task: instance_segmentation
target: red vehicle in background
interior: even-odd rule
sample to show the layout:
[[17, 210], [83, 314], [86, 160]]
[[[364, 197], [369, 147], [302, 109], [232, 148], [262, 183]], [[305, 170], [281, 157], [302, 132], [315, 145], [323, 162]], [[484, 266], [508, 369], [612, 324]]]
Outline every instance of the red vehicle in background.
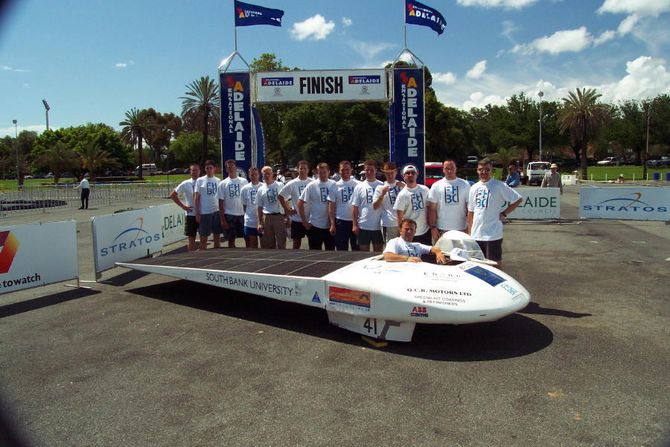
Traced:
[[435, 183], [444, 177], [443, 168], [442, 162], [426, 162], [424, 166], [425, 166], [425, 186], [430, 187]]

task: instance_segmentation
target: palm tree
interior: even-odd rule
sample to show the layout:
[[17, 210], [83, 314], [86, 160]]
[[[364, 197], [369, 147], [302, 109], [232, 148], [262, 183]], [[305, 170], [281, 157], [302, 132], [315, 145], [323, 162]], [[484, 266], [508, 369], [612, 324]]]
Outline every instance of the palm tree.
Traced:
[[68, 147], [64, 142], [58, 141], [51, 147], [42, 153], [40, 157], [40, 162], [49, 168], [53, 174], [54, 182], [56, 185], [64, 173], [74, 168], [79, 168], [80, 159], [76, 152]]
[[507, 174], [507, 169], [510, 163], [515, 161], [519, 156], [520, 152], [516, 146], [508, 148], [499, 148], [496, 153], [492, 154], [490, 158], [498, 162], [502, 165], [501, 175], [501, 179], [504, 180]]
[[152, 125], [150, 117], [146, 110], [139, 110], [136, 108], [132, 108], [131, 110], [126, 112], [125, 115], [126, 119], [118, 124], [123, 126], [121, 133], [123, 141], [137, 148], [139, 164], [139, 178], [143, 179], [142, 167], [143, 161], [143, 139], [150, 133]]
[[79, 154], [81, 158], [83, 167], [88, 170], [88, 172], [93, 181], [95, 177], [95, 173], [103, 167], [114, 167], [119, 165], [116, 158], [112, 157], [108, 151], [102, 149], [98, 143], [92, 141], [85, 145]]
[[201, 163], [203, 166], [207, 156], [207, 147], [209, 132], [209, 120], [212, 115], [218, 116], [220, 102], [218, 85], [209, 76], [205, 76], [187, 85], [188, 90], [182, 98], [182, 117], [191, 114], [195, 114], [201, 119], [202, 125], [202, 138]]
[[562, 99], [563, 103], [558, 118], [560, 134], [569, 131], [573, 149], [580, 163], [581, 179], [587, 180], [587, 150], [589, 142], [595, 139], [609, 117], [608, 106], [597, 101], [602, 96], [593, 89], [583, 89], [577, 88], [575, 92], [569, 92], [568, 96]]

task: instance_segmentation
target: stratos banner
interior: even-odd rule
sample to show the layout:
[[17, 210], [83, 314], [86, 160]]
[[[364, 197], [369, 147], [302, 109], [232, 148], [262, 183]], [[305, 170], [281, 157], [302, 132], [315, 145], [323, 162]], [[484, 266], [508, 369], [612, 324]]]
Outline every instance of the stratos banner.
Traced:
[[185, 225], [185, 214], [184, 210], [172, 202], [171, 204], [160, 205], [161, 221], [162, 246], [165, 247], [165, 246], [182, 240], [187, 236], [184, 235]]
[[44, 223], [19, 225], [0, 228], [0, 294], [55, 283], [79, 277], [76, 232], [76, 221], [63, 221]]
[[517, 191], [522, 197], [522, 201], [518, 207], [509, 215], [509, 219], [526, 219], [530, 220], [555, 219], [560, 219], [560, 188], [518, 188]]
[[253, 100], [257, 103], [328, 101], [388, 101], [386, 73], [384, 69], [355, 70], [259, 72], [252, 74], [255, 94]]
[[580, 218], [596, 218], [630, 220], [655, 220], [666, 221], [670, 220], [670, 188], [666, 187], [605, 187], [601, 188], [584, 187], [580, 189]]
[[161, 251], [162, 245], [161, 211], [159, 206], [137, 210], [108, 215], [96, 216], [92, 220], [93, 245], [96, 276], [99, 272], [115, 267], [115, 262], [130, 261]]

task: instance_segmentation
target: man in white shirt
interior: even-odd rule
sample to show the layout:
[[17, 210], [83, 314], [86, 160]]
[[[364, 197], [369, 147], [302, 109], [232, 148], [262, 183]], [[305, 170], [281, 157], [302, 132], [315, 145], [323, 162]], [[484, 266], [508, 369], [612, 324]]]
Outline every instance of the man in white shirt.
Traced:
[[257, 227], [258, 223], [257, 203], [258, 191], [262, 185], [259, 180], [259, 170], [255, 167], [251, 167], [248, 172], [250, 182], [243, 186], [240, 193], [244, 212], [244, 232], [245, 246], [248, 248], [258, 248], [260, 234]]
[[413, 219], [417, 224], [415, 240], [426, 245], [432, 245], [432, 240], [427, 221], [427, 205], [429, 193], [428, 187], [417, 183], [417, 168], [413, 165], [406, 165], [403, 169], [403, 175], [406, 187], [402, 189], [398, 195], [394, 208], [397, 214], [397, 221], [401, 223], [404, 218]]
[[263, 176], [264, 184], [259, 188], [257, 198], [257, 216], [258, 220], [257, 229], [262, 234], [261, 241], [262, 248], [267, 248], [272, 249], [277, 248], [282, 249], [286, 249], [286, 234], [284, 222], [284, 216], [281, 212], [281, 205], [278, 199], [280, 190], [284, 186], [274, 180], [274, 175], [270, 166], [264, 166], [261, 170]]
[[339, 165], [340, 179], [336, 181], [336, 194], [332, 201], [335, 203], [335, 214], [336, 222], [335, 245], [337, 251], [347, 251], [350, 245], [352, 251], [357, 251], [359, 248], [356, 234], [353, 233], [352, 218], [352, 198], [354, 189], [359, 182], [355, 178], [351, 177], [352, 171], [351, 163], [348, 161], [341, 161]]
[[[196, 222], [195, 213], [194, 198], [197, 181], [200, 175], [200, 168], [198, 164], [190, 164], [190, 172], [191, 178], [183, 181], [171, 192], [170, 197], [176, 204], [186, 212], [186, 216], [184, 233], [188, 240], [187, 247], [189, 251], [196, 251], [196, 235], [198, 228], [198, 223]], [[179, 199], [179, 195], [183, 195], [186, 203], [183, 202]]]
[[317, 165], [317, 171], [318, 179], [309, 183], [300, 196], [298, 203], [298, 211], [307, 234], [309, 246], [309, 250], [321, 250], [322, 246], [327, 250], [334, 250], [335, 246], [334, 241], [334, 235], [336, 230], [335, 221], [335, 207], [329, 199], [335, 196], [335, 181], [329, 179], [329, 168], [328, 164], [322, 162]]
[[88, 209], [90, 191], [89, 174], [85, 174], [82, 178], [79, 185], [76, 186], [75, 189], [81, 189], [80, 200], [81, 198], [81, 207], [78, 209]]
[[220, 182], [218, 188], [217, 193], [221, 223], [225, 239], [228, 241], [228, 248], [235, 248], [235, 239], [239, 237], [244, 237], [244, 211], [241, 196], [241, 189], [249, 182], [245, 179], [238, 176], [237, 171], [236, 161], [231, 159], [224, 162], [228, 175], [229, 176]]
[[434, 253], [438, 264], [446, 264], [446, 258], [440, 248], [415, 242], [412, 242], [416, 228], [416, 223], [410, 219], [403, 219], [399, 230], [400, 236], [390, 240], [384, 249], [383, 257], [385, 261], [394, 262], [422, 262], [421, 256], [430, 253]]
[[[302, 221], [297, 209], [298, 200], [306, 186], [314, 180], [308, 176], [309, 172], [309, 163], [305, 160], [300, 160], [297, 165], [298, 173], [298, 177], [289, 181], [281, 190], [279, 198], [280, 203], [285, 211], [285, 215], [290, 217], [290, 231], [293, 249], [300, 249], [302, 240], [306, 235], [306, 231], [302, 223]], [[291, 203], [289, 208], [288, 199]]]
[[386, 244], [390, 240], [399, 236], [399, 229], [396, 212], [393, 208], [399, 192], [405, 186], [404, 182], [396, 181], [397, 171], [396, 163], [390, 162], [386, 162], [382, 169], [386, 177], [386, 181], [383, 185], [376, 187], [373, 199], [373, 206], [376, 210], [381, 207], [382, 211], [381, 222], [384, 241]]
[[478, 162], [477, 171], [481, 180], [472, 186], [469, 193], [467, 223], [467, 231], [477, 242], [481, 248], [486, 258], [497, 262], [497, 267], [502, 269], [503, 220], [523, 201], [521, 195], [503, 182], [491, 177], [492, 166], [490, 160], [484, 159]]
[[205, 169], [206, 175], [199, 178], [196, 184], [195, 200], [196, 220], [199, 224], [198, 228], [198, 232], [200, 236], [200, 250], [206, 250], [209, 235], [213, 235], [213, 244], [214, 248], [220, 248], [220, 235], [222, 231], [218, 208], [217, 191], [220, 180], [214, 176], [216, 166], [212, 160], [205, 161]]
[[470, 184], [466, 181], [456, 176], [457, 169], [455, 161], [449, 159], [443, 162], [443, 170], [445, 177], [435, 183], [431, 186], [428, 201], [428, 223], [431, 230], [432, 239], [437, 241], [444, 232], [451, 230], [465, 231], [467, 227], [467, 202], [470, 188]]
[[354, 190], [352, 204], [353, 232], [358, 235], [358, 240], [360, 251], [369, 251], [371, 243], [375, 252], [381, 251], [383, 247], [383, 236], [381, 230], [381, 221], [382, 209], [379, 207], [375, 208], [373, 199], [376, 188], [382, 185], [382, 182], [376, 179], [376, 161], [372, 160], [368, 160], [364, 162], [365, 180], [359, 183]]

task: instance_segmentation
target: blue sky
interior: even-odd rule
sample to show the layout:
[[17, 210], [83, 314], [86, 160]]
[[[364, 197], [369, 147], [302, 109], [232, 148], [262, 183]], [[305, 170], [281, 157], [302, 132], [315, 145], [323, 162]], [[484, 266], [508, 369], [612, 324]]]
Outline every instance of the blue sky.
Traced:
[[[23, 0], [11, 2], [0, 20], [0, 135], [14, 134], [13, 119], [18, 119], [18, 129], [41, 131], [46, 127], [42, 98], [50, 102], [50, 127], [64, 127], [102, 121], [117, 128], [128, 109], [153, 107], [162, 112], [180, 113], [185, 85], [205, 74], [216, 78], [218, 63], [234, 50], [233, 1], [133, 0]], [[425, 4], [440, 10], [448, 24], [441, 37], [427, 27], [411, 26], [407, 27], [408, 47], [432, 70], [437, 95], [443, 103], [465, 109], [490, 103], [501, 103], [514, 93], [524, 92], [536, 98], [539, 90], [545, 91], [545, 99], [559, 99], [576, 87], [596, 87], [607, 102], [652, 97], [660, 93], [670, 93], [670, 0], [423, 0]], [[238, 28], [238, 49], [248, 62], [265, 52], [275, 53], [287, 66], [308, 69], [353, 68], [376, 68], [394, 59], [403, 48], [404, 0], [250, 0], [246, 2], [285, 10], [282, 27], [260, 26]]]

